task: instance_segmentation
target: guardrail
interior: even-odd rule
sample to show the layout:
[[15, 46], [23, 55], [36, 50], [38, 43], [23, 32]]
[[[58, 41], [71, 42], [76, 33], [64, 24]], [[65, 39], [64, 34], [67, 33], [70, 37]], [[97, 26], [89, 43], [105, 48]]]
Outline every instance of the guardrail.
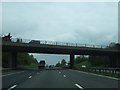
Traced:
[[[40, 40], [33, 40], [25, 39], [15, 38], [11, 38], [11, 42], [24, 43], [29, 43], [29, 44], [34, 45], [45, 44], [50, 45], [54, 45], [67, 46], [81, 47], [95, 48], [105, 48], [108, 46], [102, 45], [98, 45], [84, 44], [75, 43], [63, 42], [52, 41]], [[35, 42], [40, 42], [38, 43], [33, 43]], [[31, 43], [30, 42], [32, 41], [35, 41]], [[5, 40], [5, 42], [6, 42], [6, 41]]]
[[120, 68], [80, 68], [79, 70], [87, 72], [89, 72], [101, 74], [113, 76], [118, 77], [120, 78]]

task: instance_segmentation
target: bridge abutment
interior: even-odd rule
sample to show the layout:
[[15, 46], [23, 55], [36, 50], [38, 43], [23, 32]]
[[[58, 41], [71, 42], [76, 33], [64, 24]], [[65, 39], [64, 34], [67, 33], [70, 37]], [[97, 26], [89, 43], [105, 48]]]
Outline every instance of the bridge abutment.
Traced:
[[14, 69], [17, 67], [17, 52], [12, 52], [9, 54], [9, 58], [8, 62], [9, 68]]
[[74, 65], [74, 54], [70, 54], [70, 69], [73, 69]]
[[110, 62], [110, 68], [120, 68], [120, 59], [119, 61], [120, 57], [120, 56], [119, 56], [117, 54], [109, 56]]

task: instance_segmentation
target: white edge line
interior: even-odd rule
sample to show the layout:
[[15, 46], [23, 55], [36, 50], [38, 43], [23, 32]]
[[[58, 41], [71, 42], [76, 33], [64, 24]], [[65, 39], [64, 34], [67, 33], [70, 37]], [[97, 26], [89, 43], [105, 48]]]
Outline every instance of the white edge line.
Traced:
[[18, 85], [14, 85], [8, 89], [6, 90], [10, 90], [16, 87]]
[[20, 71], [22, 72], [19, 72], [8, 74], [0, 76], [1, 77], [7, 76], [20, 73], [24, 72], [25, 71]]
[[74, 85], [76, 86], [82, 90], [84, 89], [84, 88], [77, 84]]
[[[113, 77], [101, 75], [93, 73], [81, 71], [76, 70], [72, 70], [75, 71], [88, 74], [94, 75], [102, 77], [110, 78], [111, 79], [120, 80], [120, 79]], [[71, 70], [70, 68], [69, 70]]]

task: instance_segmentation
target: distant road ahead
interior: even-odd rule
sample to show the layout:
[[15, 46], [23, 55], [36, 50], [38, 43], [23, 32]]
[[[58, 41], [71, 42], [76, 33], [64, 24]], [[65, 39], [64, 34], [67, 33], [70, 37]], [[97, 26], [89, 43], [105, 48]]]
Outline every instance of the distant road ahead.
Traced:
[[[98, 76], [81, 72], [73, 70], [42, 70], [44, 71], [36, 70], [26, 70], [28, 71], [23, 71], [17, 72], [10, 74], [4, 75], [3, 78], [3, 88], [7, 88], [8, 90], [12, 90], [12, 88], [43, 88], [75, 88], [79, 90], [86, 90], [86, 88], [102, 88], [99, 90], [106, 90], [106, 88], [110, 88], [107, 90], [120, 90], [118, 89], [117, 89], [119, 85], [119, 80], [105, 77]], [[95, 89], [90, 89], [93, 90], [97, 90]]]

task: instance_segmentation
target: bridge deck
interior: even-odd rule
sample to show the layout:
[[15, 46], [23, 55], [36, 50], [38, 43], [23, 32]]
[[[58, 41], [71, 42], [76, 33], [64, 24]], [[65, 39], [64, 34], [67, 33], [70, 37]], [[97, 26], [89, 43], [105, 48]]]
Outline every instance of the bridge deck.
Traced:
[[44, 44], [35, 44], [25, 43], [9, 42], [3, 42], [2, 45], [2, 51], [6, 52], [10, 51], [9, 52], [15, 51], [18, 52], [22, 52], [37, 53], [42, 53], [57, 54], [69, 54], [74, 53], [76, 55], [94, 55], [92, 54], [97, 55], [107, 55], [116, 54], [120, 53], [120, 51], [118, 49], [114, 49], [100, 48], [91, 47], [79, 46], [72, 46], [64, 45], [54, 44], [56, 45], [52, 44], [46, 44], [48, 43]]

